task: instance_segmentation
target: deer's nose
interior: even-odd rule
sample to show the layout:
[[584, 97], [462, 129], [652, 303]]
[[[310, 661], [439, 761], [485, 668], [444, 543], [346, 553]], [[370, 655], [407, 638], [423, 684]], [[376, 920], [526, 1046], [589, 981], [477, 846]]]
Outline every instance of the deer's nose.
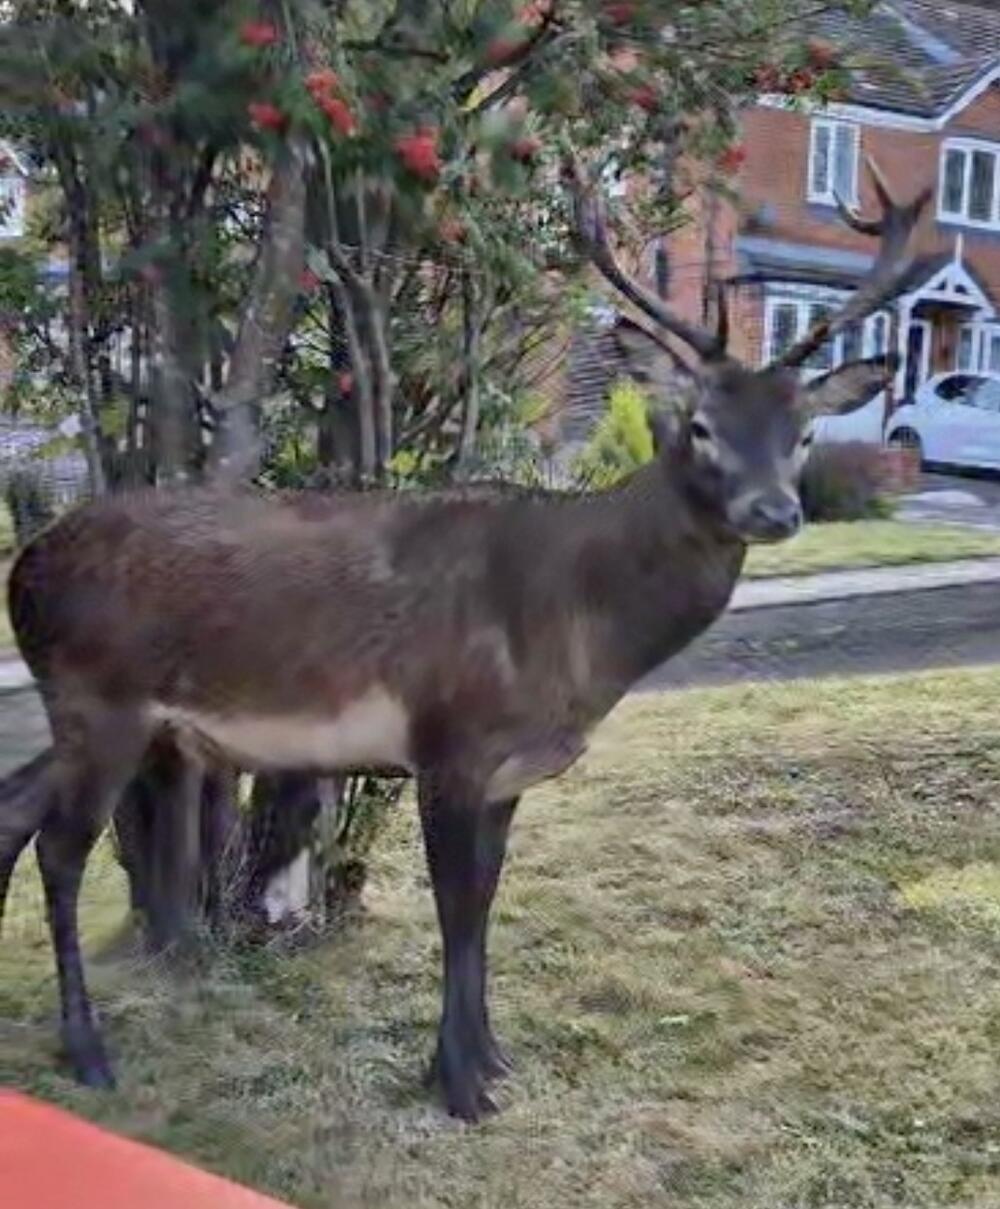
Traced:
[[750, 507], [746, 525], [747, 535], [752, 539], [767, 541], [776, 541], [793, 536], [801, 527], [803, 518], [801, 506], [798, 500], [783, 492], [760, 496]]

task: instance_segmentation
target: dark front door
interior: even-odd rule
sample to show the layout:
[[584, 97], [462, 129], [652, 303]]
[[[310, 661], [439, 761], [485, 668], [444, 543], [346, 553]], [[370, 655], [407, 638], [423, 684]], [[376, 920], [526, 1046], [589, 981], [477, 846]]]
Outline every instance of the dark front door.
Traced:
[[910, 324], [907, 339], [907, 347], [903, 394], [905, 403], [912, 401], [914, 394], [924, 377], [924, 368], [927, 357], [927, 342], [929, 338], [929, 325], [923, 320], [913, 320]]

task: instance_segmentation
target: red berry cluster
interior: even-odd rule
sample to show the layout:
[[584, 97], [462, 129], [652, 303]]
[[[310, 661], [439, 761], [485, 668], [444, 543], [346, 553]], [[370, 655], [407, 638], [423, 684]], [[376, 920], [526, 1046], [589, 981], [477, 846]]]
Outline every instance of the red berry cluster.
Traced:
[[442, 167], [439, 149], [439, 133], [435, 127], [423, 127], [412, 132], [398, 137], [395, 141], [395, 149], [401, 161], [408, 172], [428, 184], [435, 184], [439, 178]]
[[534, 35], [540, 25], [551, 17], [554, 9], [554, 0], [533, 0], [518, 12], [515, 21], [488, 43], [484, 57], [487, 64], [493, 67], [502, 67], [518, 57], [524, 50], [528, 42]]
[[603, 14], [611, 24], [618, 26], [626, 25], [635, 19], [640, 6], [632, 0], [611, 0], [603, 4], [602, 9]]
[[656, 87], [648, 83], [634, 85], [627, 94], [631, 103], [651, 114], [659, 110], [661, 102], [660, 94]]
[[790, 95], [799, 95], [809, 91], [815, 86], [817, 77], [815, 72], [806, 66], [789, 71], [776, 64], [766, 63], [755, 69], [751, 82], [755, 88], [764, 93], [780, 93]]
[[751, 83], [760, 91], [796, 95], [808, 92], [815, 87], [819, 76], [839, 65], [840, 57], [837, 48], [824, 40], [814, 38], [807, 42], [805, 48], [805, 63], [797, 68], [791, 69], [769, 62], [762, 63], [753, 71]]
[[280, 131], [284, 130], [287, 125], [287, 116], [276, 106], [272, 103], [263, 101], [253, 101], [248, 104], [247, 112], [252, 125], [261, 130]]
[[305, 85], [317, 107], [324, 113], [334, 130], [339, 134], [346, 137], [355, 133], [357, 129], [357, 122], [350, 108], [340, 95], [341, 83], [336, 73], [328, 68], [313, 70], [305, 77]]
[[244, 24], [240, 30], [240, 40], [245, 45], [257, 49], [265, 48], [276, 44], [279, 39], [279, 34], [275, 25], [268, 21], [252, 21]]
[[747, 149], [742, 143], [731, 145], [722, 151], [716, 159], [716, 164], [720, 171], [727, 175], [734, 175], [742, 169], [747, 159]]

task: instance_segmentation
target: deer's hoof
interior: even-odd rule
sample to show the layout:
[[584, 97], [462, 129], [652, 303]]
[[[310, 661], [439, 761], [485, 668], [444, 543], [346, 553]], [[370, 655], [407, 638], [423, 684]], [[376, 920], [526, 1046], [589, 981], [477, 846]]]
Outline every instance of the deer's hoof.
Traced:
[[97, 1090], [105, 1090], [110, 1091], [115, 1089], [117, 1085], [115, 1077], [109, 1066], [93, 1065], [75, 1067], [76, 1079], [84, 1086]]
[[75, 1079], [84, 1086], [97, 1090], [113, 1090], [116, 1086], [116, 1080], [102, 1042], [96, 1034], [90, 1031], [81, 1036], [67, 1030], [64, 1034], [64, 1043]]
[[495, 1039], [491, 1035], [484, 1046], [481, 1061], [481, 1068], [484, 1078], [489, 1081], [501, 1080], [511, 1075], [515, 1068], [512, 1060]]
[[478, 1123], [488, 1116], [496, 1114], [499, 1110], [486, 1088], [487, 1078], [481, 1056], [469, 1055], [466, 1061], [457, 1061], [443, 1045], [439, 1045], [428, 1072], [426, 1081], [428, 1085], [435, 1084], [439, 1087], [449, 1115], [471, 1124]]
[[469, 1124], [479, 1124], [486, 1118], [499, 1112], [498, 1106], [484, 1086], [474, 1084], [445, 1091], [447, 1108], [450, 1115]]

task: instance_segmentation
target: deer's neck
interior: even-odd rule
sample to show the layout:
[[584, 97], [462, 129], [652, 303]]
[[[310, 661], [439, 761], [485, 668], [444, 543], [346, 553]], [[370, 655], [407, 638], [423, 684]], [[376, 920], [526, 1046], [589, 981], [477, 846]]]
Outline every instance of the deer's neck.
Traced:
[[605, 678], [607, 692], [623, 691], [686, 646], [725, 610], [742, 569], [746, 548], [696, 494], [685, 461], [679, 456], [671, 462], [656, 461], [643, 468], [623, 486], [603, 499], [576, 550], [577, 589], [597, 622], [596, 631], [608, 645], [606, 653], [595, 651], [595, 673]]

